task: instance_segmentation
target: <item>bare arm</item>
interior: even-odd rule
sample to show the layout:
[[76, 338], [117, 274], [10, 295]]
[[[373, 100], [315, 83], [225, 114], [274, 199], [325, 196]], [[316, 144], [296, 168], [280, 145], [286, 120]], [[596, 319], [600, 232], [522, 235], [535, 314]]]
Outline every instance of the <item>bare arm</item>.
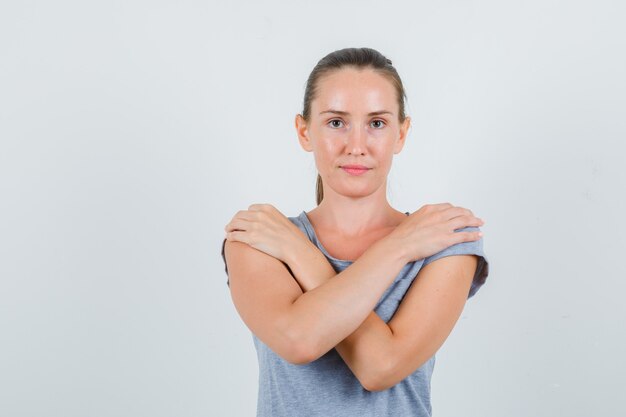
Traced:
[[[369, 389], [385, 367], [384, 363], [392, 354], [393, 330], [373, 311], [370, 312], [366, 318], [355, 331], [334, 347], [356, 377], [366, 389]], [[304, 245], [293, 252], [299, 254], [289, 261], [288, 264], [300, 285], [306, 293], [311, 290], [338, 276], [332, 266], [320, 250], [308, 240]]]
[[[346, 363], [365, 388], [372, 391], [387, 389], [401, 381], [418, 368], [438, 350], [450, 333], [463, 308], [477, 264], [477, 257], [469, 255], [445, 258], [435, 261], [421, 269], [419, 276], [422, 282], [414, 283], [411, 287], [393, 319], [387, 325], [373, 310], [357, 329], [335, 347]], [[299, 248], [299, 255], [289, 262], [290, 268], [305, 291], [311, 290], [336, 276], [333, 268], [324, 255], [312, 244]]]
[[[474, 240], [480, 236], [475, 232], [452, 233], [461, 227], [481, 223], [468, 210], [445, 203], [425, 206], [409, 216], [389, 235], [375, 243], [354, 263], [337, 275], [322, 262], [320, 275], [296, 272], [303, 283], [301, 288], [287, 271], [286, 264], [290, 258], [284, 254], [296, 252], [301, 266], [292, 261], [293, 269], [302, 271], [303, 266], [319, 262], [320, 251], [297, 250], [303, 246], [294, 242], [307, 241], [289, 220], [270, 205], [252, 205], [248, 211], [239, 212], [227, 226], [226, 254], [233, 300], [243, 320], [254, 333], [277, 353], [293, 363], [306, 363], [318, 358], [357, 331], [376, 329], [374, 338], [367, 333], [368, 349], [386, 353], [387, 359], [367, 368], [360, 345], [348, 345], [342, 352], [357, 359], [349, 360], [363, 384], [372, 389], [385, 386], [417, 368], [416, 357], [423, 358], [434, 346], [429, 338], [443, 342], [457, 317], [453, 313], [459, 304], [444, 302], [437, 295], [463, 294], [463, 303], [468, 293], [458, 283], [458, 261], [467, 266], [468, 256], [455, 256], [437, 260], [420, 271], [421, 280], [414, 280], [412, 287], [420, 290], [409, 290], [398, 310], [388, 325], [375, 316], [373, 321], [368, 317], [379, 298], [405, 264], [411, 260], [424, 258], [456, 243]], [[409, 327], [422, 322], [426, 315], [430, 319], [420, 327], [431, 329], [415, 340]], [[381, 332], [397, 336], [392, 340], [403, 340], [404, 345], [386, 343], [390, 337], [381, 337]], [[291, 245], [284, 246], [283, 232], [292, 237]], [[428, 348], [418, 350], [418, 343], [428, 344]], [[400, 336], [396, 329], [409, 328]], [[326, 272], [328, 278], [317, 282]], [[417, 281], [431, 283], [415, 285]], [[402, 308], [410, 303], [414, 307]]]
[[277, 259], [239, 242], [226, 241], [225, 253], [228, 266], [231, 292], [236, 307], [248, 327], [265, 343], [282, 356], [295, 363], [305, 363], [316, 359], [331, 349], [357, 329], [373, 309], [382, 294], [407, 262], [402, 249], [396, 245], [396, 241], [381, 239], [370, 247], [360, 258], [333, 279], [327, 281], [305, 293], [300, 289], [283, 264]]

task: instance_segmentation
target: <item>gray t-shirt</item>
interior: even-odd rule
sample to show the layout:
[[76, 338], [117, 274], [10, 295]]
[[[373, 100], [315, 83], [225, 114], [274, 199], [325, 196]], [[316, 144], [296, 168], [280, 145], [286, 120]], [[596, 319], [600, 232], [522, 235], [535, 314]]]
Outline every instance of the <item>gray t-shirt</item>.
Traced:
[[[393, 416], [430, 417], [432, 412], [430, 397], [430, 383], [435, 361], [435, 355], [402, 381], [387, 390], [372, 392], [365, 390], [334, 348], [316, 360], [305, 365], [294, 365], [281, 358], [252, 333], [259, 364], [259, 383], [257, 409], [257, 417], [308, 417], [319, 416], [330, 417], [341, 416], [376, 417]], [[383, 294], [375, 308], [375, 312], [386, 322], [390, 320], [421, 267], [439, 258], [452, 255], [473, 254], [480, 256], [478, 266], [468, 296], [472, 297], [485, 282], [488, 274], [489, 265], [483, 250], [483, 238], [475, 241], [456, 244], [424, 259], [407, 263]], [[333, 258], [320, 243], [304, 210], [296, 217], [287, 217], [299, 227], [327, 258], [338, 274], [353, 262]], [[476, 227], [466, 227], [456, 231], [480, 230]], [[224, 244], [221, 252], [224, 259]]]

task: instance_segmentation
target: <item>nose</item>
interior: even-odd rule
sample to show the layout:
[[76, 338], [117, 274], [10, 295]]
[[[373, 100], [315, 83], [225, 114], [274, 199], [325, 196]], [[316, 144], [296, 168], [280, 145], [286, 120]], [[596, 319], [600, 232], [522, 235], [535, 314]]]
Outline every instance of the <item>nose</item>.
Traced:
[[355, 125], [348, 133], [347, 141], [346, 146], [346, 152], [351, 155], [364, 155], [366, 147], [365, 140], [366, 142], [366, 134], [359, 125]]

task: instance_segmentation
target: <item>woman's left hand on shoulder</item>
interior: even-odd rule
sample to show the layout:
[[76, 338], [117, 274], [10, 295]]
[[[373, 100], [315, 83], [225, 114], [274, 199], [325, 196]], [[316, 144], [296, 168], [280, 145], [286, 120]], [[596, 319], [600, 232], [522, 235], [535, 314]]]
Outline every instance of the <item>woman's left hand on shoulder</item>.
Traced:
[[245, 210], [238, 211], [225, 228], [227, 240], [243, 242], [258, 250], [263, 252], [288, 264], [297, 249], [309, 241], [302, 231], [277, 209], [270, 204], [252, 204]]

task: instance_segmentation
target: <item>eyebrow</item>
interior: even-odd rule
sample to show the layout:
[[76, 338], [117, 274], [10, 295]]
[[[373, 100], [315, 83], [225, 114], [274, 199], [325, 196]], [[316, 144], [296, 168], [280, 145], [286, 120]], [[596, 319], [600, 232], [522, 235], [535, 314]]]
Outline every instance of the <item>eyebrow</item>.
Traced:
[[[318, 113], [321, 115], [325, 113], [332, 113], [346, 116], [351, 114], [350, 113], [343, 111], [331, 109], [329, 109]], [[385, 110], [378, 110], [380, 111], [376, 111], [368, 113], [368, 116], [374, 116], [378, 115], [387, 114], [393, 115], [393, 113], [389, 111]]]

